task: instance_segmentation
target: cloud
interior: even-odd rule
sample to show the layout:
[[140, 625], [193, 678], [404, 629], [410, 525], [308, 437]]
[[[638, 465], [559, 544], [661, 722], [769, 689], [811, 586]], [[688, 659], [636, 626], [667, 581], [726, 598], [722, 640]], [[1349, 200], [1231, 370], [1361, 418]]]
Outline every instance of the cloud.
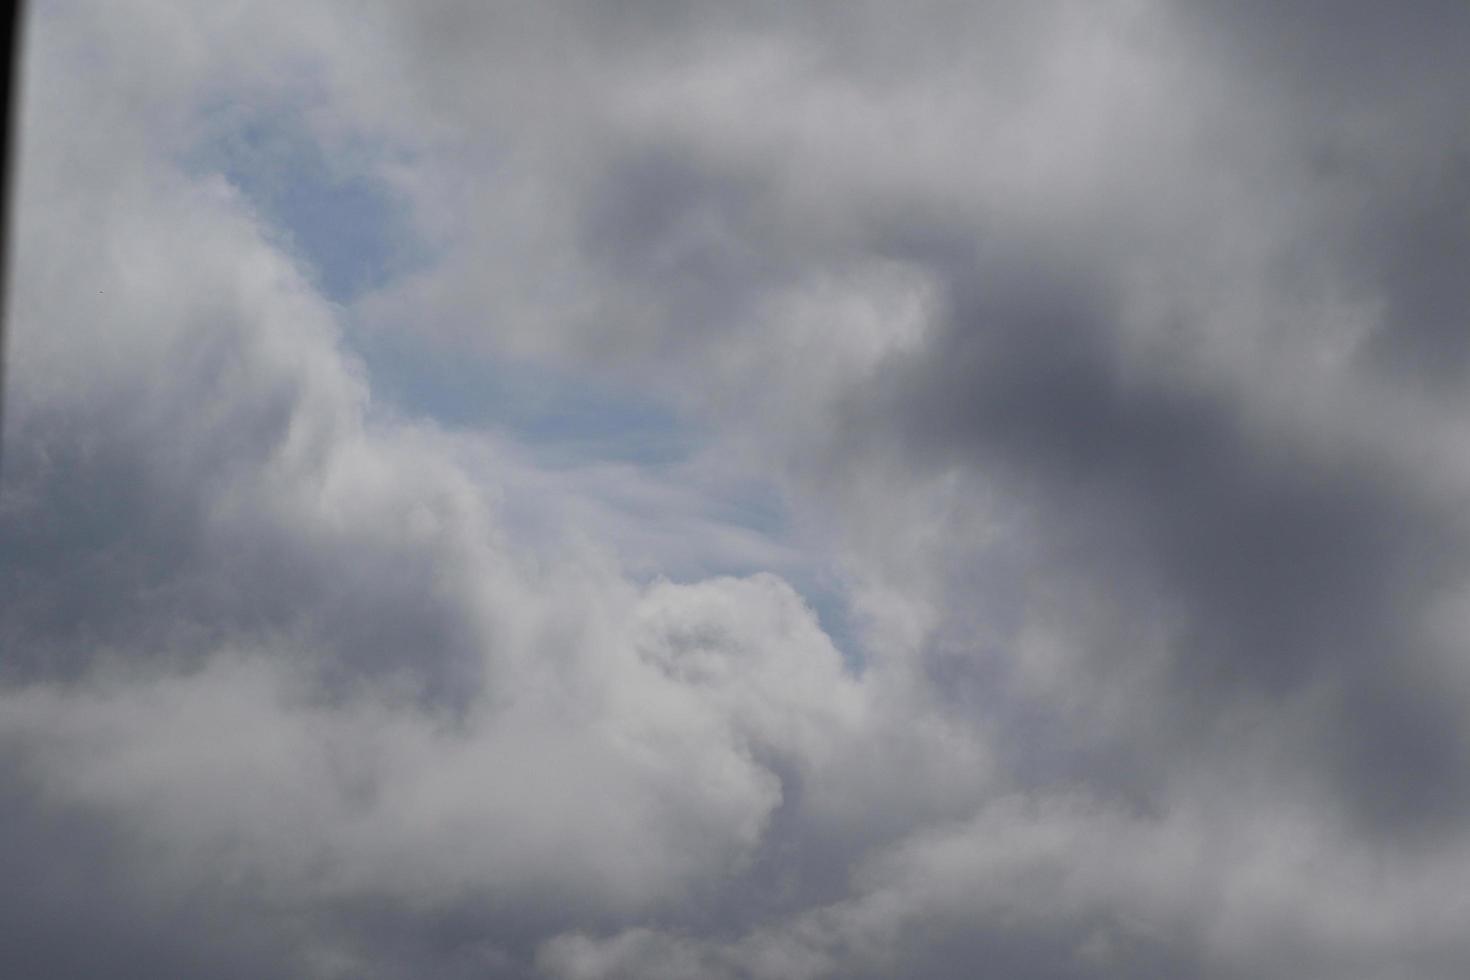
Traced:
[[[1464, 92], [1459, 5], [1105, 3], [853, 5], [437, 5], [432, 9], [310, 2], [279, 12], [138, 2], [102, 13], [54, 3], [30, 23], [0, 528], [0, 778], [11, 972], [80, 975], [710, 977], [949, 976], [1462, 976], [1466, 727], [1463, 331]], [[610, 440], [568, 439], [501, 404], [520, 390], [604, 420]], [[460, 413], [419, 365], [523, 382]], [[263, 119], [279, 121], [290, 152], [230, 155]], [[623, 431], [678, 440], [659, 458], [617, 449]], [[343, 207], [365, 222], [357, 245], [322, 235]], [[842, 604], [846, 629], [825, 631], [817, 600]]]

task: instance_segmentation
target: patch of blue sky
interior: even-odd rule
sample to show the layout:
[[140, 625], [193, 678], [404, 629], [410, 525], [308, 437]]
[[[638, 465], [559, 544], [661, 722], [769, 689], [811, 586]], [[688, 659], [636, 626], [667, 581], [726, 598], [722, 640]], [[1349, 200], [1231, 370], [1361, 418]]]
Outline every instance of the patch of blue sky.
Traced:
[[857, 631], [852, 609], [845, 588], [829, 571], [816, 565], [789, 570], [785, 576], [815, 614], [822, 629], [842, 656], [845, 666], [853, 673], [860, 673], [867, 660]]
[[[550, 467], [608, 461], [643, 467], [673, 468], [693, 457], [709, 434], [654, 397], [591, 376], [534, 362], [470, 355], [410, 337], [351, 330], [345, 338], [370, 376], [375, 401], [392, 412], [453, 428], [499, 430], [516, 439]], [[373, 169], [384, 158], [369, 145], [324, 149], [298, 110], [221, 102], [202, 115], [196, 141], [180, 161], [191, 173], [221, 173], [248, 201], [277, 242], [290, 253], [325, 296], [348, 310], [356, 298], [432, 261], [431, 251], [415, 234], [407, 205]], [[706, 519], [746, 530], [773, 542], [790, 538], [787, 508], [771, 489], [752, 482], [710, 493], [704, 503]], [[803, 594], [851, 666], [857, 663], [848, 607], [841, 588], [817, 568], [803, 565], [779, 569]], [[742, 575], [765, 569], [737, 562], [716, 562], [684, 573]]]
[[[325, 151], [298, 111], [221, 102], [202, 114], [197, 139], [182, 161], [192, 173], [219, 173], [241, 192], [277, 240], [291, 253], [326, 297], [346, 307], [359, 296], [431, 260], [430, 250], [415, 236], [406, 205], [374, 171], [374, 148], [361, 145]], [[367, 368], [377, 400], [406, 415], [427, 418], [447, 427], [497, 427], [543, 449], [641, 463], [669, 462], [685, 457], [700, 434], [655, 400], [593, 379], [539, 364], [465, 355], [406, 338], [352, 331], [346, 339]]]
[[325, 297], [343, 304], [428, 260], [427, 250], [413, 231], [407, 206], [372, 169], [382, 159], [367, 145], [326, 153], [298, 112], [230, 104], [213, 107], [203, 115], [198, 139], [185, 155], [184, 164], [190, 171], [221, 173], [247, 198], [260, 217], [314, 281]]
[[471, 355], [450, 348], [413, 342], [411, 338], [380, 332], [356, 335], [353, 344], [372, 378], [374, 397], [407, 416], [427, 418], [446, 428], [501, 430], [527, 446], [549, 463], [606, 460], [649, 466], [678, 463], [706, 439], [704, 432], [656, 399], [586, 375], [527, 360]]

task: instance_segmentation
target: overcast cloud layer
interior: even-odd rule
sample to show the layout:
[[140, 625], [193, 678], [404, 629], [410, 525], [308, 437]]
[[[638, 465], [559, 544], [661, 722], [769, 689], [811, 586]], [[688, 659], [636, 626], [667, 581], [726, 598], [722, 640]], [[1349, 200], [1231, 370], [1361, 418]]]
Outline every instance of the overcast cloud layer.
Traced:
[[0, 975], [21, 977], [424, 978], [1457, 978], [1470, 969], [1470, 7], [1459, 1], [724, 3], [44, 2], [32, 4], [26, 36], [0, 536]]

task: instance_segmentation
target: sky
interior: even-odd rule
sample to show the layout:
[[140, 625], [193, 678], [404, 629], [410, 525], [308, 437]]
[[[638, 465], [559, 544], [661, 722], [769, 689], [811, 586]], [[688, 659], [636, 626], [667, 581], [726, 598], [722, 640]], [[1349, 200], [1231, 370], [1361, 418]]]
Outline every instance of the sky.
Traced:
[[0, 975], [346, 980], [816, 980], [822, 978], [1460, 980], [1470, 969], [1470, 68], [1470, 7], [1459, 0], [1053, 0], [492, 2], [37, 0], [24, 25], [0, 499]]

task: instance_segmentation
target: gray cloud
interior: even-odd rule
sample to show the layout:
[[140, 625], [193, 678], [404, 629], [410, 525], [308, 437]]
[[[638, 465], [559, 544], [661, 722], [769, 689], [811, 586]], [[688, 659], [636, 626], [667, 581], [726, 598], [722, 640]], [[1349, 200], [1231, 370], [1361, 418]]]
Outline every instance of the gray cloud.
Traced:
[[[55, 6], [32, 24], [0, 539], [0, 789], [9, 973], [309, 977], [1006, 976], [1460, 976], [1465, 970], [1467, 612], [1463, 368], [1465, 13], [1459, 4], [993, 4], [439, 6], [428, 10], [306, 2], [282, 17], [137, 2], [98, 19]], [[385, 403], [353, 345], [376, 332], [459, 359], [518, 357], [635, 390], [699, 426], [708, 444], [679, 465], [557, 465], [499, 433], [447, 429]], [[434, 259], [342, 304], [320, 297], [268, 211], [192, 154], [235, 105], [288, 108], [326, 154], [373, 146], [352, 168], [389, 189]], [[839, 583], [853, 626], [841, 651], [788, 581], [819, 567]], [[745, 480], [790, 511], [780, 532], [729, 526], [718, 515]]]
[[[1013, 269], [1047, 270], [1049, 256], [1043, 254], [1009, 261], [953, 263], [944, 325], [920, 353], [885, 366], [873, 384], [853, 396], [849, 428], [858, 442], [890, 441], [918, 466], [962, 465], [1018, 495], [1037, 545], [1066, 566], [1042, 575], [1080, 578], [1093, 593], [1125, 606], [1147, 595], [1172, 618], [1168, 685], [1179, 702], [1169, 726], [1198, 727], [1218, 704], [1261, 696], [1287, 701], [1317, 687], [1330, 692], [1308, 751], [1318, 765], [1339, 766], [1344, 791], [1369, 821], [1454, 827], [1462, 816], [1465, 738], [1454, 705], [1423, 673], [1434, 655], [1420, 629], [1427, 605], [1464, 579], [1465, 531], [1456, 511], [1426, 497], [1408, 475], [1291, 430], [1291, 418], [1262, 430], [1232, 396], [1188, 386], [1177, 379], [1130, 376], [1119, 352], [1116, 305], [1059, 271], [1013, 275]], [[1106, 671], [1139, 651], [1101, 641], [1086, 655]]]

